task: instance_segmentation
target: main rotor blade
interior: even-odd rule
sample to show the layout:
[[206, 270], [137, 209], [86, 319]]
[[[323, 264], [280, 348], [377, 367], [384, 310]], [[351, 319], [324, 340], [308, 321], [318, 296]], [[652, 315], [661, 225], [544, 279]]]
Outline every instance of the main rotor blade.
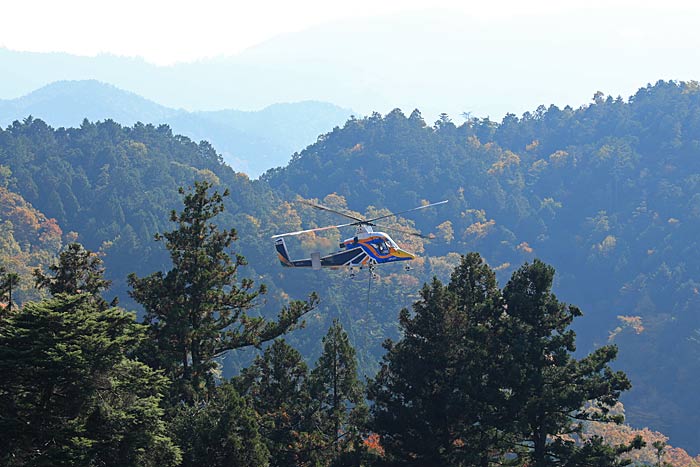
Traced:
[[340, 211], [320, 204], [314, 203], [304, 200], [298, 200], [299, 203], [304, 204], [317, 209], [334, 213], [353, 220], [364, 223], [365, 221], [363, 218], [357, 217]]
[[375, 224], [372, 225], [381, 228], [385, 230], [389, 230], [394, 231], [413, 236], [419, 237], [425, 239], [432, 239], [437, 238], [432, 234], [427, 235], [427, 236], [414, 231], [407, 230], [388, 226], [384, 226]]
[[438, 205], [444, 204], [448, 202], [448, 200], [444, 200], [442, 201], [425, 205], [414, 208], [408, 210], [390, 214], [366, 220], [365, 222], [370, 223], [374, 222], [374, 221], [388, 218], [398, 216], [402, 214], [419, 210]]
[[329, 226], [318, 228], [310, 229], [299, 231], [280, 234], [274, 235], [270, 238], [274, 238], [273, 239], [282, 237], [299, 235], [301, 234], [314, 232], [323, 231], [331, 229], [336, 229], [353, 225], [357, 225], [357, 223], [348, 223], [346, 224], [337, 225], [333, 226]]

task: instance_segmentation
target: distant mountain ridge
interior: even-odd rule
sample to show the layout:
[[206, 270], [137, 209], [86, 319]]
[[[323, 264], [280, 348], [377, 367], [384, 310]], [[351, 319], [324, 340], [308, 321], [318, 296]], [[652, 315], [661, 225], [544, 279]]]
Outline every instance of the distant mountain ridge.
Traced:
[[88, 57], [57, 53], [18, 52], [0, 48], [0, 97], [12, 99], [56, 80], [96, 79], [130, 90], [169, 107], [193, 110], [217, 110], [225, 108], [258, 109], [277, 102], [316, 100], [354, 109], [362, 114], [390, 112], [393, 108], [420, 109], [428, 122], [434, 122], [443, 111], [456, 120], [464, 113], [500, 120], [507, 112], [519, 115], [542, 104], [577, 107], [588, 103], [596, 90], [624, 98], [633, 94], [641, 83], [652, 83], [660, 79], [694, 80], [700, 75], [699, 44], [689, 17], [678, 31], [684, 39], [659, 33], [655, 25], [665, 13], [660, 7], [657, 15], [644, 8], [630, 8], [610, 5], [603, 16], [594, 9], [582, 9], [574, 14], [552, 9], [544, 14], [510, 15], [509, 11], [488, 20], [455, 11], [418, 12], [332, 22], [297, 32], [281, 35], [234, 55], [160, 67], [137, 58], [102, 55]]
[[350, 117], [352, 111], [328, 103], [308, 101], [304, 102], [275, 104], [258, 111], [223, 110], [194, 112], [166, 107], [136, 94], [96, 80], [54, 82], [17, 99], [0, 100], [0, 125], [5, 127], [16, 120], [21, 120], [30, 115], [41, 119], [55, 127], [78, 127], [85, 118], [91, 121], [110, 119], [126, 125], [131, 125], [137, 122], [169, 125], [175, 133], [180, 133], [193, 139], [210, 141], [234, 169], [256, 177], [269, 168], [285, 165], [292, 154], [315, 142], [318, 135], [325, 133], [342, 124]]
[[136, 94], [96, 80], [81, 80], [79, 81], [58, 81], [44, 86], [16, 99], [8, 100], [0, 100], [0, 125], [7, 126], [14, 120], [31, 115], [41, 118], [53, 126], [64, 127], [76, 126], [85, 118], [92, 121], [108, 118], [118, 121], [140, 120], [144, 123], [157, 123], [183, 112], [160, 105]]

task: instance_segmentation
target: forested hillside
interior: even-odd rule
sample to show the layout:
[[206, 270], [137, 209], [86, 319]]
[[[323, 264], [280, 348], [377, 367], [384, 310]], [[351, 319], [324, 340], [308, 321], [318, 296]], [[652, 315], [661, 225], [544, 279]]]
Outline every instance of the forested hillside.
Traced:
[[578, 329], [586, 348], [613, 340], [621, 345], [620, 363], [636, 384], [626, 399], [628, 419], [639, 425], [649, 425], [666, 432], [687, 446], [700, 446], [689, 419], [700, 410], [697, 400], [685, 387], [698, 385], [694, 375], [700, 374], [696, 331], [700, 326], [700, 264], [697, 260], [700, 228], [700, 92], [697, 83], [660, 82], [640, 90], [627, 101], [596, 94], [593, 104], [579, 109], [542, 107], [519, 118], [509, 114], [501, 123], [475, 119], [457, 127], [445, 118], [429, 127], [415, 110], [408, 118], [398, 110], [386, 116], [351, 121], [295, 157], [287, 168], [268, 172], [264, 178], [273, 189], [289, 196], [321, 197], [332, 191], [346, 198], [350, 206], [376, 205], [395, 210], [427, 200], [450, 199], [450, 203], [419, 226], [428, 229], [447, 219], [451, 224], [440, 242], [434, 242], [426, 249], [431, 256], [474, 250], [481, 251], [502, 277], [527, 258], [538, 257], [552, 263], [560, 274], [556, 291], [568, 300], [581, 305], [585, 315]]
[[[700, 405], [692, 389], [700, 383], [699, 341], [700, 265], [697, 261], [700, 205], [700, 91], [696, 83], [658, 82], [626, 100], [596, 95], [593, 103], [580, 109], [545, 107], [519, 117], [510, 114], [500, 123], [474, 118], [457, 127], [445, 117], [429, 126], [416, 110], [408, 116], [399, 111], [349, 121], [294, 156], [288, 167], [270, 171], [255, 183], [227, 167], [211, 146], [174, 135], [169, 127], [138, 124], [127, 128], [112, 121], [86, 122], [79, 128], [53, 129], [40, 120], [28, 119], [0, 130], [0, 159], [7, 191], [19, 195], [92, 250], [103, 252], [107, 276], [114, 283], [106, 298], [117, 294], [127, 308], [139, 308], [127, 295], [126, 276], [133, 271], [142, 277], [167, 265], [167, 250], [152, 236], [172, 229], [168, 213], [181, 203], [177, 188], [202, 179], [231, 192], [217, 223], [239, 231], [234, 248], [249, 260], [239, 273], [269, 287], [258, 299], [263, 314], [277, 313], [281, 305], [318, 291], [321, 303], [305, 317], [307, 326], [287, 338], [311, 362], [322, 354], [321, 338], [337, 317], [355, 346], [361, 375], [374, 376], [385, 351], [380, 344], [387, 338], [400, 339], [397, 312], [419, 298], [420, 286], [434, 275], [446, 282], [463, 253], [479, 250], [503, 284], [522, 263], [538, 257], [557, 268], [555, 291], [560, 299], [580, 306], [585, 316], [574, 323], [581, 355], [612, 341], [621, 347], [615, 367], [626, 371], [634, 387], [622, 397], [630, 423], [670, 434], [670, 442], [697, 453]], [[365, 215], [410, 208], [426, 201], [450, 200], [448, 204], [396, 222], [437, 236], [434, 240], [394, 237], [407, 249], [420, 254], [411, 272], [389, 264], [370, 285], [364, 273], [353, 279], [340, 272], [284, 270], [279, 266], [269, 236], [275, 233], [337, 223], [335, 218], [294, 202], [298, 196]], [[289, 245], [294, 257], [313, 251], [330, 251], [351, 232], [302, 237]], [[238, 353], [223, 360], [224, 375], [229, 376], [247, 360]]]
[[206, 180], [227, 186], [232, 193], [223, 222], [236, 226], [243, 231], [251, 231], [245, 216], [234, 222], [234, 214], [264, 212], [272, 195], [263, 187], [252, 184], [245, 175], [236, 173], [222, 162], [220, 157], [207, 142], [195, 143], [185, 137], [173, 135], [169, 127], [138, 124], [130, 128], [111, 121], [92, 123], [85, 121], [81, 127], [55, 130], [40, 120], [29, 118], [22, 122], [16, 122], [0, 133], [0, 163], [9, 174], [5, 183], [9, 190], [18, 192], [35, 207], [57, 221], [65, 230], [77, 232], [77, 239], [90, 249], [104, 252], [115, 290], [124, 295], [126, 275], [131, 272], [144, 273], [165, 261], [165, 250], [152, 241], [154, 235], [166, 229], [170, 210], [176, 207], [179, 199], [177, 187], [191, 186], [195, 180]]

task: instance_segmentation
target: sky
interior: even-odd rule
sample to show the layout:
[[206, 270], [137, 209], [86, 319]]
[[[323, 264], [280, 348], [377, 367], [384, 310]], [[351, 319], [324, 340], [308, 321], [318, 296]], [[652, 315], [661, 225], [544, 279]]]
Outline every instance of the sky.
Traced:
[[25, 0], [20, 2], [4, 0], [0, 20], [0, 46], [13, 50], [39, 52], [61, 52], [91, 56], [102, 53], [142, 58], [159, 66], [223, 56], [231, 56], [281, 34], [299, 31], [333, 21], [357, 18], [368, 18], [428, 9], [448, 9], [488, 21], [510, 16], [522, 18], [569, 14], [574, 21], [579, 10], [597, 11], [601, 15], [620, 15], [620, 22], [624, 22], [624, 12], [633, 9], [637, 13], [647, 11], [649, 22], [640, 25], [626, 24], [627, 34], [642, 36], [652, 33], [661, 36], [678, 36], [684, 32], [676, 27], [674, 19], [700, 18], [700, 2], [681, 0], [653, 1], [639, 0], [536, 0], [499, 0], [487, 2], [466, 2], [462, 0], [354, 0], [350, 2], [327, 0], [268, 0], [264, 2], [239, 1], [123, 0], [116, 2], [93, 0]]
[[458, 120], [465, 114], [499, 120], [507, 113], [521, 114], [543, 105], [578, 107], [590, 103], [595, 92], [628, 98], [647, 84], [662, 80], [700, 80], [700, 3], [696, 0], [497, 0], [474, 2], [462, 0], [294, 0], [257, 2], [234, 0], [125, 0], [107, 2], [96, 0], [0, 0], [0, 48], [24, 52], [58, 52], [91, 57], [102, 54], [140, 58], [156, 67], [144, 66], [138, 59], [110, 68], [106, 63], [120, 61], [107, 56], [93, 61], [27, 59], [25, 68], [1, 61], [0, 99], [15, 99], [57, 80], [96, 79], [137, 94], [165, 106], [193, 110], [239, 109], [256, 111], [274, 103], [313, 100], [329, 102], [365, 115], [377, 111], [420, 109], [427, 121], [434, 121], [443, 111]]

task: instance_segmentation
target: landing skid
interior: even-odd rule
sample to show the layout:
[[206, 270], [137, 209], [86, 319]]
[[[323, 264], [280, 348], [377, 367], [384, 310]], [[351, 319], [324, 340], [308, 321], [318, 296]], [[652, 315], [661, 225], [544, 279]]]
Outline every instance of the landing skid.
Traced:
[[[369, 271], [370, 279], [378, 280], [380, 277], [378, 273], [376, 272], [377, 266], [376, 264], [370, 264], [366, 266]], [[349, 278], [354, 278], [357, 274], [355, 266], [348, 269], [348, 274]], [[365, 266], [360, 266], [356, 269], [361, 271]]]

